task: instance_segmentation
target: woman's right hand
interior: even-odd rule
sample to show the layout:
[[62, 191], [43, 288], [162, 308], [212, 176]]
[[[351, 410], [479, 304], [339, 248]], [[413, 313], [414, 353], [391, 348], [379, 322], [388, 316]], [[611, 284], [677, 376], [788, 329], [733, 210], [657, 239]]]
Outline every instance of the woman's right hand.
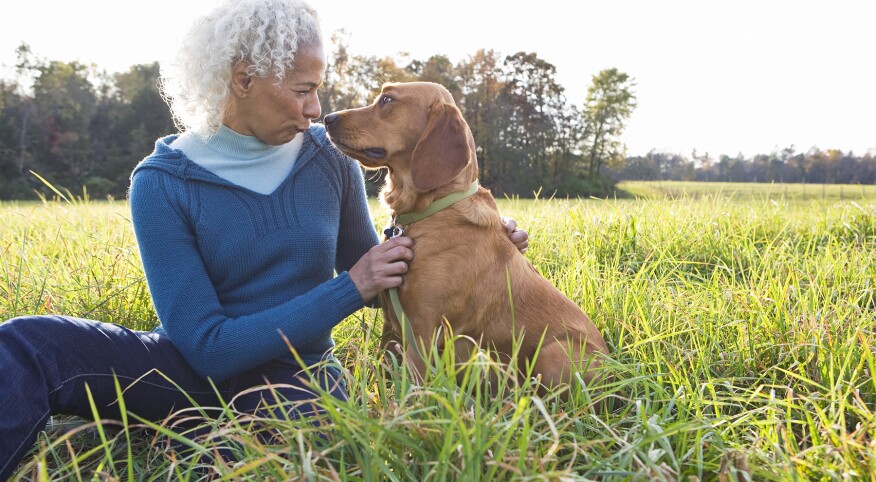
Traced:
[[383, 290], [400, 286], [403, 281], [403, 275], [408, 271], [408, 263], [413, 259], [413, 241], [410, 237], [399, 236], [391, 239], [372, 248], [349, 269], [348, 273], [362, 297], [366, 302], [370, 300]]

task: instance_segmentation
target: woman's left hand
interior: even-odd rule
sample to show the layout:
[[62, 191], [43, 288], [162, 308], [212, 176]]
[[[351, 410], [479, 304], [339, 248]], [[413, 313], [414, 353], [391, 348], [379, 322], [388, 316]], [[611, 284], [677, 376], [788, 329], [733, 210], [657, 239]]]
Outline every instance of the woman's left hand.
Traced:
[[521, 253], [525, 253], [528, 249], [529, 242], [528, 241], [528, 233], [524, 230], [517, 228], [517, 224], [514, 219], [502, 216], [501, 219], [508, 234], [510, 239]]

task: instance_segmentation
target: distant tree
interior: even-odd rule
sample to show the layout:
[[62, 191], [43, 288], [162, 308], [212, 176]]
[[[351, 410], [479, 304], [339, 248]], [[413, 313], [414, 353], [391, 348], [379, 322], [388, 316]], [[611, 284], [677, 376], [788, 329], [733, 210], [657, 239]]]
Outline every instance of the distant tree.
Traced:
[[462, 95], [460, 105], [472, 132], [475, 141], [482, 182], [491, 187], [497, 188], [497, 192], [501, 192], [500, 157], [493, 154], [499, 152], [498, 133], [501, 129], [502, 121], [498, 104], [498, 96], [504, 85], [503, 75], [500, 69], [500, 59], [495, 51], [481, 49], [459, 65]]
[[690, 170], [691, 178], [685, 180], [699, 180], [697, 174], [697, 169], [701, 170], [707, 181], [709, 176], [709, 171], [713, 163], [713, 161], [708, 152], [704, 152], [702, 155], [698, 154], [697, 150], [693, 149], [691, 156], [693, 160], [694, 164]]
[[358, 58], [351, 56], [348, 45], [349, 40], [347, 32], [343, 29], [337, 31], [332, 35], [331, 40], [334, 47], [328, 58], [325, 82], [323, 88], [319, 90], [320, 103], [323, 111], [323, 115], [339, 110], [364, 105], [367, 101], [367, 95], [371, 90], [357, 83], [356, 71], [363, 62]]
[[[690, 159], [680, 154], [651, 151], [646, 155], [625, 159], [622, 136], [625, 124], [637, 105], [633, 79], [616, 69], [605, 69], [594, 76], [584, 104], [580, 108], [566, 101], [563, 87], [555, 82], [556, 68], [535, 54], [523, 52], [504, 57], [491, 50], [481, 50], [455, 66], [443, 54], [416, 61], [404, 53], [382, 58], [351, 55], [343, 30], [333, 36], [334, 49], [328, 57], [325, 86], [319, 93], [324, 113], [370, 103], [384, 83], [417, 80], [437, 82], [448, 88], [465, 116], [475, 140], [482, 182], [499, 194], [528, 195], [537, 190], [560, 195], [606, 194], [614, 178], [753, 182], [876, 183], [876, 160], [871, 152], [861, 156], [835, 149], [822, 150], [814, 147], [801, 154], [793, 147], [750, 157], [721, 155], [716, 159], [693, 152]], [[93, 196], [124, 196], [133, 165], [151, 150], [154, 139], [177, 130], [157, 87], [159, 72], [157, 63], [132, 66], [129, 70], [111, 75], [92, 66], [40, 59], [24, 43], [18, 47], [15, 77], [0, 80], [0, 199], [21, 198], [45, 189], [30, 171], [72, 190], [85, 185]], [[371, 193], [381, 180], [369, 176]]]
[[177, 132], [169, 109], [158, 88], [159, 64], [155, 63], [134, 65], [125, 72], [115, 73], [106, 87], [101, 89], [100, 102], [91, 123], [91, 132], [94, 151], [93, 155], [101, 161], [86, 181], [92, 191], [96, 194], [124, 195], [131, 171], [136, 163], [152, 150], [156, 138]]
[[149, 64], [141, 64], [132, 66], [125, 72], [113, 74], [113, 87], [109, 92], [114, 100], [118, 102], [120, 108], [124, 110], [125, 117], [121, 120], [121, 128], [125, 130], [141, 127], [151, 134], [157, 135], [170, 134], [177, 130], [172, 120], [167, 104], [163, 99], [158, 84], [160, 72], [160, 65], [156, 62]]
[[[18, 158], [19, 140], [17, 134], [17, 129], [13, 121], [15, 108], [21, 104], [21, 98], [16, 92], [16, 86], [10, 82], [0, 80], [0, 180], [21, 176], [20, 167], [17, 162]], [[0, 182], [0, 186], [6, 183]]]
[[637, 105], [636, 97], [632, 90], [635, 84], [631, 77], [615, 68], [609, 68], [601, 71], [593, 77], [593, 82], [589, 89], [582, 112], [585, 127], [583, 140], [587, 154], [588, 170], [589, 177], [599, 177], [601, 166], [621, 163], [625, 158], [625, 147], [621, 139], [625, 124]]
[[413, 77], [420, 81], [432, 82], [440, 84], [447, 88], [457, 102], [462, 98], [462, 88], [459, 83], [459, 77], [457, 67], [451, 62], [449, 58], [443, 55], [434, 55], [424, 62], [415, 60], [408, 64], [407, 69]]
[[504, 183], [510, 181], [513, 192], [531, 192], [545, 186], [552, 178], [552, 166], [556, 156], [562, 152], [559, 142], [559, 124], [566, 102], [563, 88], [555, 81], [556, 68], [533, 53], [519, 52], [504, 59], [505, 79], [498, 100], [505, 110], [500, 118], [504, 123], [499, 133], [503, 160], [513, 168], [503, 172]]
[[91, 155], [91, 150], [89, 126], [96, 109], [98, 97], [90, 78], [91, 67], [75, 62], [52, 61], [44, 66], [39, 67], [39, 75], [34, 79], [33, 90], [33, 97], [42, 133], [40, 142], [33, 147], [34, 170], [45, 176], [50, 175], [66, 179], [79, 186], [95, 166], [95, 160]]
[[562, 111], [556, 115], [557, 133], [557, 147], [552, 156], [553, 160], [551, 164], [552, 171], [546, 187], [554, 187], [560, 195], [576, 195], [589, 194], [581, 185], [582, 174], [579, 170], [581, 155], [580, 146], [583, 135], [583, 129], [580, 110], [575, 105], [567, 104]]
[[623, 180], [657, 180], [661, 179], [658, 166], [649, 152], [649, 155], [643, 156], [635, 156], [629, 157], [621, 168], [617, 170], [611, 170], [613, 176]]
[[12, 122], [17, 132], [18, 138], [16, 169], [18, 173], [20, 186], [28, 186], [25, 167], [29, 164], [32, 157], [30, 146], [38, 142], [39, 134], [39, 125], [34, 122], [37, 107], [30, 89], [33, 82], [33, 78], [46, 63], [44, 59], [37, 57], [31, 50], [28, 44], [22, 43], [16, 48], [16, 75], [14, 97], [13, 102], [8, 102], [10, 118], [14, 118]]
[[[346, 30], [337, 30], [331, 38], [334, 47], [328, 58], [325, 83], [319, 94], [323, 115], [342, 109], [364, 106], [374, 100], [385, 82], [401, 82], [415, 80], [415, 77], [408, 68], [400, 67], [395, 59], [391, 57], [378, 58], [373, 56], [351, 55], [348, 45], [349, 39]], [[400, 53], [399, 58], [406, 58], [408, 54]]]
[[[407, 82], [417, 80], [416, 76], [411, 73], [407, 68], [400, 66], [396, 58], [387, 56], [382, 58], [374, 58], [362, 59], [369, 65], [361, 65], [360, 68], [363, 74], [360, 78], [362, 79], [362, 83], [370, 88], [367, 100], [369, 102], [376, 98], [385, 83], [392, 82]], [[407, 53], [400, 53], [399, 58], [403, 60], [407, 59]]]

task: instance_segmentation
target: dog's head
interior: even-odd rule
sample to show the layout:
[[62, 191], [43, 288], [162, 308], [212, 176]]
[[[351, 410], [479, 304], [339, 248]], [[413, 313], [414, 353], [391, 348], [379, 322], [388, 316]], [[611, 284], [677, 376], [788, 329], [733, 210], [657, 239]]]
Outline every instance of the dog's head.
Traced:
[[[464, 186], [477, 177], [477, 164], [474, 160], [474, 142], [465, 121], [447, 89], [438, 84], [427, 82], [387, 83], [373, 103], [365, 107], [340, 111], [327, 115], [324, 120], [330, 140], [344, 153], [360, 162], [366, 168], [388, 167], [393, 182], [420, 192], [428, 192], [448, 185], [458, 177]], [[460, 176], [468, 165], [474, 171], [473, 175]]]

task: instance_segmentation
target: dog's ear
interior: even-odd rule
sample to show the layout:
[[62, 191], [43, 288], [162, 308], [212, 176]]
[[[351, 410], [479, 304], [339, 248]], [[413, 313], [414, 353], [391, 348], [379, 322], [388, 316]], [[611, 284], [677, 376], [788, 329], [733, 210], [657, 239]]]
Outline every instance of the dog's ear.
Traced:
[[446, 103], [436, 103], [431, 106], [427, 125], [413, 152], [411, 163], [411, 173], [415, 189], [424, 192], [433, 190], [446, 184], [459, 174], [467, 164], [471, 153], [467, 137], [467, 128], [461, 113], [456, 106]]

